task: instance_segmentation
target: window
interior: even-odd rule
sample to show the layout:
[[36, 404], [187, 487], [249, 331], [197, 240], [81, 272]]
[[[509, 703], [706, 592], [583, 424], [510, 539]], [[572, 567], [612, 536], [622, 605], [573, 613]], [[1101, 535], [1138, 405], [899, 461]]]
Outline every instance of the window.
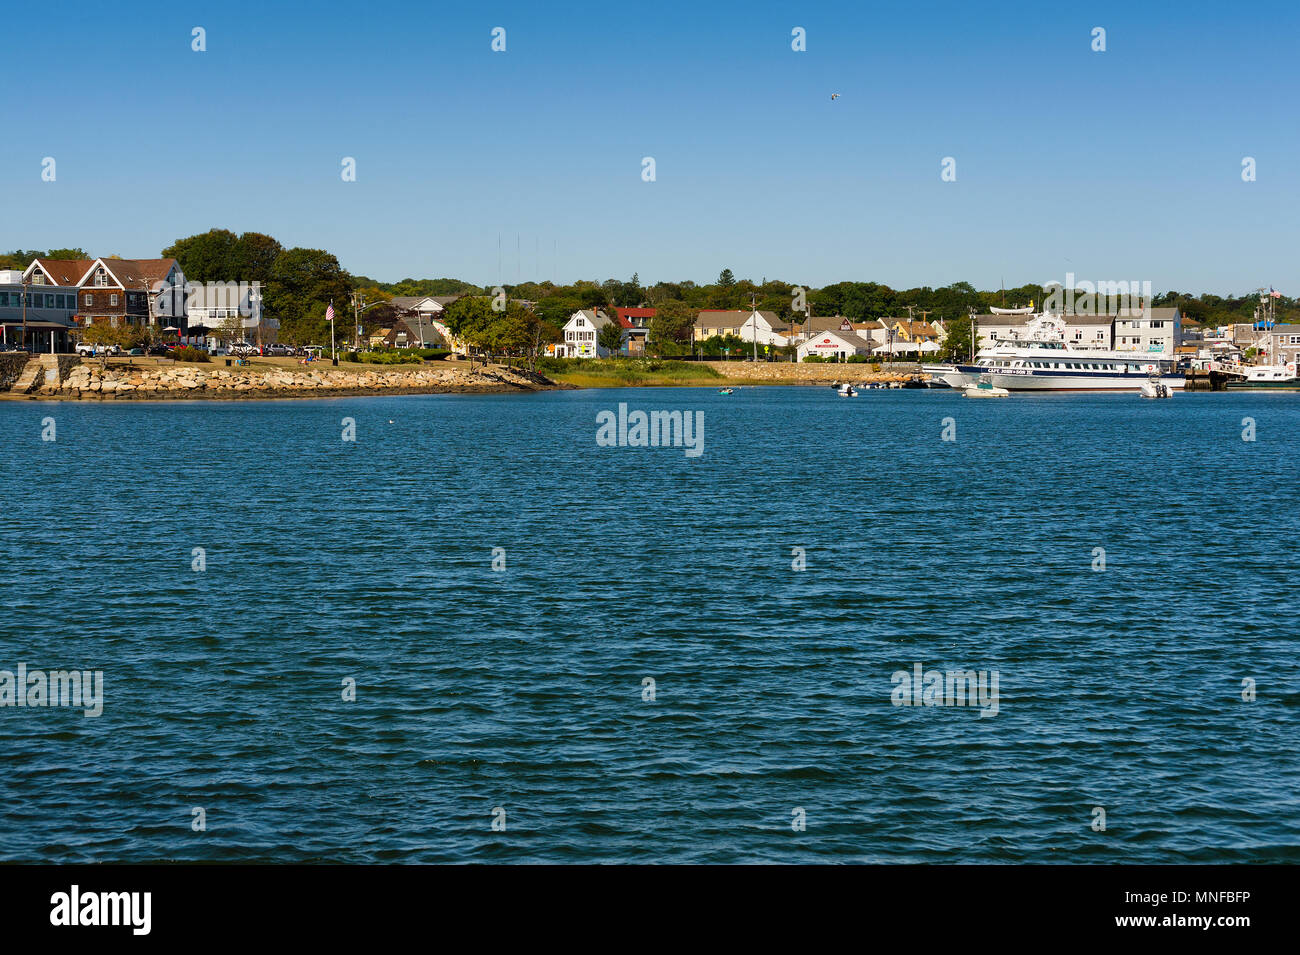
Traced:
[[37, 285], [45, 285], [45, 275], [39, 271], [34, 273], [32, 280], [32, 284]]
[[115, 293], [110, 296], [110, 305], [114, 306], [118, 305], [118, 297]]
[[89, 308], [93, 306], [93, 294], [87, 294], [84, 298], [84, 307]]
[[55, 308], [55, 296], [51, 293], [47, 293], [45, 296], [45, 308]]
[[107, 287], [108, 284], [107, 279], [107, 274], [105, 269], [102, 268], [97, 271], [95, 282], [96, 287]]
[[1157, 328], [1164, 328], [1164, 320], [1154, 320], [1150, 322], [1150, 328], [1154, 329]]

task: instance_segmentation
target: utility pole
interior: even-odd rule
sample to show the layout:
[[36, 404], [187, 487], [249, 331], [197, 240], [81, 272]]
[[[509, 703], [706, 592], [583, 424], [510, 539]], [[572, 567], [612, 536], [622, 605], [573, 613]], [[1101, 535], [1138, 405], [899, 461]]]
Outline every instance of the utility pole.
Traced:
[[757, 322], [756, 297], [754, 293], [751, 293], [751, 320], [752, 326], [753, 360], [757, 362], [757, 344], [756, 340], [757, 330]]
[[350, 295], [354, 311], [354, 326], [356, 337], [356, 342], [357, 350], [361, 351], [360, 311], [364, 310], [362, 306], [364, 302], [364, 295], [355, 292]]

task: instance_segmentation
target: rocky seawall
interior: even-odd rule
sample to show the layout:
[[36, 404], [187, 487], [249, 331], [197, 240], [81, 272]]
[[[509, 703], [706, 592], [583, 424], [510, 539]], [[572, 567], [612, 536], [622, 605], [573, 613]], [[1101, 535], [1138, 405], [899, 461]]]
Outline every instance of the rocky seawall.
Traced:
[[496, 367], [472, 371], [445, 363], [414, 369], [353, 370], [332, 368], [308, 369], [226, 368], [183, 364], [161, 367], [131, 367], [80, 363], [59, 380], [26, 396], [34, 398], [73, 399], [216, 399], [322, 397], [383, 394], [534, 391], [564, 387], [542, 376]]

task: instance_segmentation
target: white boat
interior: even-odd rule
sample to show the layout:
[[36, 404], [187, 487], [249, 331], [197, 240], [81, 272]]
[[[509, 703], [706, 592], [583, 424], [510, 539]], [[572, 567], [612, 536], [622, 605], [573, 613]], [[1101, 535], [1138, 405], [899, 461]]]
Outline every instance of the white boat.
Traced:
[[1007, 389], [995, 386], [990, 379], [990, 375], [981, 375], [977, 381], [963, 388], [963, 396], [969, 398], [983, 398], [1008, 397], [1010, 393]]
[[850, 384], [846, 383], [840, 385], [837, 390], [837, 394], [841, 397], [855, 397], [859, 394], [856, 389]]
[[1159, 399], [1170, 398], [1174, 395], [1172, 389], [1162, 381], [1161, 376], [1157, 373], [1153, 373], [1148, 376], [1148, 380], [1141, 385], [1140, 394], [1142, 398]]
[[1217, 369], [1230, 376], [1226, 383], [1229, 388], [1290, 387], [1300, 384], [1295, 363], [1283, 365], [1248, 365], [1224, 363], [1217, 363]]
[[922, 371], [944, 381], [954, 388], [965, 388], [987, 374], [993, 385], [1013, 391], [1110, 390], [1115, 391], [1138, 391], [1154, 372], [1169, 389], [1178, 390], [1185, 386], [1185, 375], [1175, 370], [1173, 358], [1132, 351], [1101, 350], [1080, 348], [1065, 340], [1065, 322], [1057, 315], [1041, 314], [1027, 323], [1025, 339], [997, 344], [980, 350], [973, 364], [935, 365], [922, 366]]

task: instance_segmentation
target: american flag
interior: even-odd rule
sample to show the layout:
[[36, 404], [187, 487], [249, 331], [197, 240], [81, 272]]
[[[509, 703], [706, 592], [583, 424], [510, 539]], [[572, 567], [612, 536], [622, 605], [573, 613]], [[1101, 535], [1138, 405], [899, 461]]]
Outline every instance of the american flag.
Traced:
[[334, 317], [334, 310], [332, 302], [328, 305], [325, 317], [327, 321], [333, 321]]
[[1270, 287], [1270, 296], [1276, 298], [1282, 297], [1282, 293], [1275, 290]]

